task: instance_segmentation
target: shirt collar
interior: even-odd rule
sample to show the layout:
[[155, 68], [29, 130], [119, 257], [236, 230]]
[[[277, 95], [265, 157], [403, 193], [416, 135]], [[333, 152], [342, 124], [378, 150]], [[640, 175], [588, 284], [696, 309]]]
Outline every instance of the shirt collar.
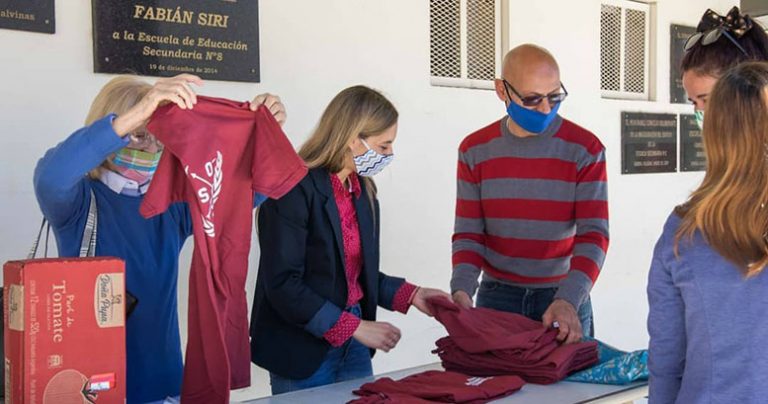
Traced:
[[352, 173], [347, 177], [348, 183], [348, 187], [344, 187], [344, 185], [336, 174], [330, 173], [331, 180], [334, 191], [342, 191], [344, 195], [354, 194], [355, 197], [359, 197], [361, 190], [360, 182], [357, 173]]
[[358, 175], [355, 173], [353, 173], [348, 176], [349, 184], [349, 192], [353, 194], [358, 198], [361, 192], [361, 188]]
[[115, 172], [102, 167], [99, 170], [99, 180], [114, 192], [125, 195], [134, 196], [140, 196], [146, 193], [149, 187], [150, 182], [149, 181], [144, 184], [138, 184], [138, 182], [128, 179]]

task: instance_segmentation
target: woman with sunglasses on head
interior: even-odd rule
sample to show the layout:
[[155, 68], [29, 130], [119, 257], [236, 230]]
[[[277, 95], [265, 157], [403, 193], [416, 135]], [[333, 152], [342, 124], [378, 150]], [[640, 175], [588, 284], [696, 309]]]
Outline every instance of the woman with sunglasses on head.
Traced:
[[768, 394], [765, 376], [768, 372], [768, 344], [764, 341], [768, 331], [765, 315], [768, 310], [768, 224], [768, 75], [768, 62], [747, 62], [732, 69], [719, 79], [709, 98], [702, 136], [707, 163], [704, 180], [684, 204], [677, 207], [669, 217], [655, 248], [647, 290], [650, 307], [648, 321], [649, 336], [650, 403], [764, 403]]
[[446, 293], [435, 289], [421, 288], [379, 271], [379, 251], [381, 219], [373, 176], [391, 162], [397, 130], [398, 112], [389, 100], [375, 90], [362, 86], [354, 86], [341, 91], [328, 105], [314, 133], [298, 151], [311, 171], [294, 189], [278, 200], [267, 200], [258, 211], [258, 231], [261, 253], [252, 315], [251, 336], [252, 361], [270, 372], [272, 394], [278, 394], [372, 375], [371, 357], [376, 350], [388, 351], [394, 348], [401, 336], [400, 331], [389, 323], [376, 321], [376, 306], [405, 313], [411, 305], [431, 316], [426, 300], [433, 296], [451, 297]]
[[707, 10], [701, 19], [697, 27], [697, 32], [688, 39], [684, 48], [685, 53], [681, 64], [683, 84], [689, 99], [694, 105], [697, 121], [701, 129], [704, 116], [704, 112], [709, 95], [719, 77], [723, 75], [728, 69], [746, 61], [768, 61], [768, 36], [762, 26], [748, 15], [741, 14], [738, 7], [733, 7], [726, 16], [721, 16], [711, 10]]
[[[179, 254], [186, 239], [192, 233], [190, 213], [186, 203], [173, 204], [165, 213], [148, 220], [139, 215], [139, 208], [159, 160], [163, 147], [146, 129], [147, 122], [159, 105], [173, 103], [184, 109], [194, 109], [197, 98], [190, 85], [202, 85], [201, 79], [187, 73], [175, 77], [158, 79], [153, 86], [134, 76], [115, 77], [103, 87], [94, 100], [86, 119], [86, 126], [76, 131], [45, 154], [34, 171], [34, 189], [42, 212], [54, 230], [60, 257], [77, 257], [86, 227], [93, 200], [98, 218], [95, 256], [117, 256], [126, 262], [126, 290], [139, 301], [126, 320], [127, 403], [162, 403], [166, 398], [179, 396], [182, 382], [182, 359], [177, 308], [177, 279]], [[285, 111], [278, 97], [260, 94], [251, 104], [254, 110], [262, 103], [266, 104], [281, 124], [285, 119]]]

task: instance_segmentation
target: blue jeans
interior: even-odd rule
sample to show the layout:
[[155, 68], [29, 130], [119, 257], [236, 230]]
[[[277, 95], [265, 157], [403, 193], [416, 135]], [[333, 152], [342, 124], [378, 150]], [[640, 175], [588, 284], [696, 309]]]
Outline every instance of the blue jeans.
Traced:
[[[291, 379], [282, 377], [270, 371], [271, 390], [273, 395], [355, 379], [372, 376], [372, 363], [369, 349], [353, 338], [349, 338], [342, 346], [330, 349], [320, 366], [312, 375], [305, 379]], [[356, 316], [361, 317], [360, 305], [356, 305], [347, 310]]]
[[[528, 288], [509, 285], [500, 282], [483, 280], [480, 285], [477, 295], [477, 306], [520, 314], [537, 321], [541, 321], [543, 315], [554, 299], [557, 288]], [[594, 338], [594, 327], [591, 301], [589, 296], [577, 310], [582, 326], [583, 334]]]

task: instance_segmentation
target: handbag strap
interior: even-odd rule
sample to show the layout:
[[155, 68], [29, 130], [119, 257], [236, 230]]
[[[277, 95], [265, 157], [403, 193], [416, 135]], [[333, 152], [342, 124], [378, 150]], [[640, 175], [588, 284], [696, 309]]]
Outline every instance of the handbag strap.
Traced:
[[79, 257], [95, 257], [96, 240], [98, 219], [95, 196], [92, 189], [90, 195], [90, 203], [88, 215], [80, 248]]
[[[90, 190], [90, 198], [88, 215], [79, 252], [79, 257], [92, 257], [95, 255], [97, 232], [98, 217], [95, 196], [93, 190]], [[50, 224], [47, 219], [43, 218], [38, 234], [28, 254], [27, 259], [33, 259], [36, 257], [44, 229], [45, 229], [44, 259], [48, 257], [48, 249], [50, 229]]]

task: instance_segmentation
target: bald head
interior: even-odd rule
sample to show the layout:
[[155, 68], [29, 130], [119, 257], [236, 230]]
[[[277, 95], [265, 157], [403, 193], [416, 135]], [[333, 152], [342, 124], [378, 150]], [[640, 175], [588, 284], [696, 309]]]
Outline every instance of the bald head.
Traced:
[[523, 44], [511, 50], [505, 55], [502, 68], [502, 75], [509, 80], [519, 78], [523, 79], [530, 75], [555, 75], [559, 78], [559, 67], [554, 57], [544, 48], [531, 44]]
[[[497, 95], [500, 100], [506, 103], [513, 100], [520, 105], [522, 98], [536, 96], [545, 96], [561, 92], [560, 74], [558, 64], [552, 55], [544, 48], [530, 44], [523, 44], [509, 51], [504, 57], [502, 71], [502, 79], [495, 80], [495, 86]], [[543, 113], [548, 113], [551, 107], [548, 102], [543, 102], [534, 108]]]

